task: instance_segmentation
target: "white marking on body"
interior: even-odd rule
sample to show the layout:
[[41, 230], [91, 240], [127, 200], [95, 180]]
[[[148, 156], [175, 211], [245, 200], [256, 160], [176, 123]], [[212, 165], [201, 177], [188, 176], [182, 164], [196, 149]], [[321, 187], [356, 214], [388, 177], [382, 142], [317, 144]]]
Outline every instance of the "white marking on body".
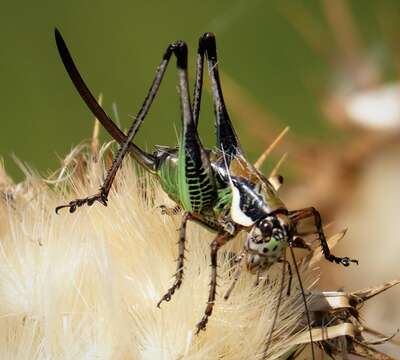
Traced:
[[222, 148], [222, 152], [226, 170], [229, 180], [230, 185], [232, 192], [232, 197], [231, 212], [230, 210], [232, 220], [236, 223], [243, 226], [252, 226], [255, 222], [243, 212], [240, 208], [240, 193], [238, 189], [234, 185], [230, 174], [225, 155], [223, 147]]
[[234, 186], [231, 180], [230, 179], [230, 183], [232, 191], [232, 196], [231, 215], [232, 219], [234, 222], [244, 226], [252, 226], [255, 222], [243, 212], [240, 208], [240, 193], [238, 189]]

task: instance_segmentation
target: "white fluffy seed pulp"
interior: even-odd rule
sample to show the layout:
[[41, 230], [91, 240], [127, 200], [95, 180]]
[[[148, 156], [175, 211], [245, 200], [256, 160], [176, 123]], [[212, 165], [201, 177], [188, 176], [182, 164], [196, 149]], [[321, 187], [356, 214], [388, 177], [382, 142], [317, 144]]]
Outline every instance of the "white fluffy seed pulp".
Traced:
[[[107, 208], [98, 203], [90, 207], [79, 208], [73, 215], [63, 210], [56, 216], [54, 208], [77, 197], [87, 196], [97, 191], [104, 168], [88, 160], [88, 169], [81, 174], [76, 168], [73, 186], [77, 191], [62, 195], [64, 183], [60, 183], [51, 189], [41, 180], [29, 177], [24, 184], [0, 188], [6, 196], [0, 197], [0, 359], [202, 359], [260, 359], [274, 314], [279, 288], [273, 278], [280, 275], [280, 264], [274, 265], [269, 272], [270, 281], [254, 286], [255, 276], [244, 271], [228, 302], [222, 296], [231, 283], [233, 276], [229, 252], [239, 252], [243, 245], [243, 238], [237, 238], [220, 251], [219, 286], [216, 305], [205, 332], [194, 337], [195, 324], [201, 319], [206, 303], [210, 278], [209, 245], [214, 235], [195, 224], [189, 223], [184, 283], [170, 302], [162, 304], [161, 310], [156, 307], [157, 302], [171, 285], [176, 266], [178, 230], [181, 216], [163, 216], [157, 206], [171, 204], [159, 187], [150, 178], [137, 176], [131, 161], [126, 162], [117, 177]], [[285, 319], [278, 319], [268, 359], [274, 359], [289, 349], [289, 342], [303, 312], [297, 287], [293, 287], [291, 297], [283, 296], [281, 311]], [[148, 195], [143, 197], [143, 187]]]

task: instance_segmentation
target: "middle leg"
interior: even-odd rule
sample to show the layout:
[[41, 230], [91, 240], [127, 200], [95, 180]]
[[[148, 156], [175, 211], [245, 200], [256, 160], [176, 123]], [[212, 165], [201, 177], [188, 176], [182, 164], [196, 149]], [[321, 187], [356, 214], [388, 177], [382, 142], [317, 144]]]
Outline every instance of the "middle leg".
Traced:
[[217, 235], [217, 236], [213, 241], [210, 246], [211, 250], [211, 277], [209, 293], [208, 301], [205, 309], [203, 318], [197, 325], [197, 329], [196, 334], [198, 334], [201, 330], [205, 330], [208, 320], [212, 313], [215, 301], [217, 284], [217, 257], [218, 251], [228, 240], [232, 238], [232, 235], [228, 233], [222, 233]]
[[156, 306], [159, 307], [163, 301], [169, 302], [172, 296], [178, 288], [179, 289], [182, 283], [184, 271], [185, 250], [186, 234], [186, 227], [187, 223], [191, 218], [190, 213], [186, 212], [183, 216], [182, 222], [179, 231], [179, 241], [178, 243], [179, 249], [177, 261], [177, 269], [175, 275], [175, 280], [173, 286], [169, 288], [167, 292], [161, 299]]

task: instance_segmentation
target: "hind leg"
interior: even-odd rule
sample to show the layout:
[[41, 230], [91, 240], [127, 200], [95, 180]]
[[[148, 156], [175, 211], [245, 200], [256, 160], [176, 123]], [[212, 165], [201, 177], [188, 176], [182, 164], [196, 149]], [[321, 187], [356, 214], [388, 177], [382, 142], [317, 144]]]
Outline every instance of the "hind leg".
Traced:
[[57, 46], [64, 65], [72, 81], [85, 102], [99, 120], [107, 129], [121, 144], [121, 146], [116, 156], [104, 182], [97, 194], [81, 199], [76, 199], [68, 204], [57, 207], [56, 212], [63, 208], [69, 208], [70, 212], [74, 212], [77, 208], [86, 204], [90, 206], [97, 201], [106, 206], [109, 192], [118, 170], [127, 152], [130, 151], [138, 155], [139, 162], [149, 170], [154, 172], [155, 164], [155, 159], [150, 155], [145, 153], [131, 143], [144, 120], [158, 91], [161, 82], [172, 54], [176, 56], [178, 69], [181, 104], [184, 113], [182, 117], [187, 118], [188, 114], [191, 116], [191, 110], [189, 97], [187, 89], [187, 76], [186, 72], [187, 64], [187, 48], [185, 43], [178, 41], [169, 45], [158, 68], [152, 84], [143, 104], [128, 132], [127, 136], [125, 137], [99, 105], [90, 92], [79, 73], [74, 63], [66, 45], [60, 33], [56, 30], [55, 34]]
[[196, 79], [193, 104], [193, 116], [195, 124], [197, 125], [200, 108], [203, 81], [204, 57], [207, 56], [208, 66], [208, 71], [211, 79], [212, 93], [216, 118], [217, 147], [226, 153], [228, 162], [239, 152], [242, 152], [238, 138], [233, 127], [225, 104], [220, 81], [218, 68], [218, 64], [215, 35], [212, 33], [205, 33], [199, 41], [197, 60]]

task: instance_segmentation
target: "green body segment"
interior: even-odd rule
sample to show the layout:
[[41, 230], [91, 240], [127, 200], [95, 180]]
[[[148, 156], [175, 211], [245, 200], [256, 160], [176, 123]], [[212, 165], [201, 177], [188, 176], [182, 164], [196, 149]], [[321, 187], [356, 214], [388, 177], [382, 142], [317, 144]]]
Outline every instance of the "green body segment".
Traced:
[[230, 209], [232, 202], [232, 191], [230, 187], [228, 186], [229, 187], [222, 188], [217, 190], [217, 199], [214, 204], [213, 209], [214, 214], [218, 217], [226, 210]]
[[264, 250], [265, 253], [268, 253], [268, 259], [269, 259], [271, 263], [273, 263], [278, 259], [282, 257], [284, 251], [288, 245], [287, 240], [277, 239], [273, 236], [270, 239], [270, 240], [266, 246], [265, 245], [265, 249], [268, 249], [268, 251]]
[[183, 210], [195, 214], [202, 215], [202, 219], [207, 223], [211, 222], [215, 224], [221, 213], [229, 211], [232, 200], [232, 193], [230, 187], [228, 186], [216, 190], [215, 187], [211, 187], [206, 174], [200, 174], [198, 177], [191, 165], [190, 159], [185, 159], [184, 151], [179, 151], [177, 156], [174, 154], [169, 155], [160, 162], [157, 172], [161, 186], [171, 199], [181, 206]]
[[161, 162], [158, 168], [156, 173], [159, 179], [161, 186], [171, 199], [181, 206], [182, 208], [186, 210], [184, 205], [184, 201], [180, 198], [179, 183], [178, 176], [178, 167], [176, 161], [174, 162], [167, 157], [164, 161]]
[[178, 162], [176, 168], [177, 174], [176, 179], [177, 181], [176, 186], [176, 190], [178, 194], [178, 197], [180, 204], [184, 210], [193, 213], [193, 208], [192, 204], [190, 200], [189, 188], [186, 176], [185, 151], [184, 152], [185, 145], [183, 140], [181, 140], [180, 143], [178, 155]]
[[159, 164], [157, 172], [163, 187], [167, 194], [181, 206], [186, 211], [193, 214], [206, 214], [213, 215], [213, 206], [216, 200], [217, 194], [215, 182], [215, 175], [212, 169], [208, 155], [210, 153], [199, 147], [200, 141], [197, 136], [193, 136], [193, 132], [187, 130], [184, 125], [182, 137], [179, 142], [178, 153], [174, 152], [167, 152]]

